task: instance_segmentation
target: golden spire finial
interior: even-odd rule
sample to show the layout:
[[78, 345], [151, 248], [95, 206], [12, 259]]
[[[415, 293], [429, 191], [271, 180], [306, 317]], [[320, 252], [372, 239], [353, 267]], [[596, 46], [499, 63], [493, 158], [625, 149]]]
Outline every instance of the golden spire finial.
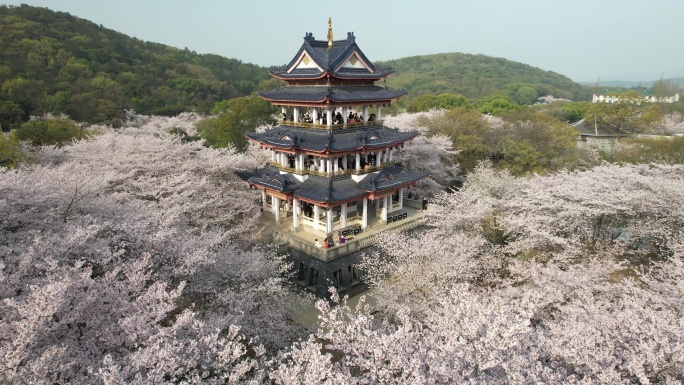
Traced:
[[331, 17], [329, 17], [328, 25], [329, 23], [328, 30], [328, 36], [327, 34], [328, 42], [328, 47], [329, 49], [332, 48], [333, 42], [332, 22], [332, 21]]

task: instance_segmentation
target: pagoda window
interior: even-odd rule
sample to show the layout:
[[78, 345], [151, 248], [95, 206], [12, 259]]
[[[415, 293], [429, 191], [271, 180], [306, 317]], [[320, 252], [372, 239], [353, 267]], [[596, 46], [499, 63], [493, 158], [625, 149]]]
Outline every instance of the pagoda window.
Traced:
[[313, 286], [317, 285], [319, 272], [317, 269], [311, 268], [311, 272], [309, 282], [309, 286]]
[[358, 275], [356, 267], [353, 265], [349, 265], [347, 269], [348, 269], [349, 278], [350, 280], [350, 285], [354, 281], [358, 279]]
[[340, 284], [340, 278], [342, 270], [340, 269], [341, 270], [334, 271], [333, 274], [333, 278], [332, 283], [335, 288], [339, 288]]
[[307, 266], [303, 263], [301, 263], [299, 264], [298, 275], [298, 281], [305, 281], [307, 274], [308, 270]]

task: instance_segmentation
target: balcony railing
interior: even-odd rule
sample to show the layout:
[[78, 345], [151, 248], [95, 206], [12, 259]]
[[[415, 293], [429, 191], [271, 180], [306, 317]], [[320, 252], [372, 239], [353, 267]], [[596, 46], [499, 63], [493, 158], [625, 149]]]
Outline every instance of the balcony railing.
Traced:
[[390, 229], [398, 232], [407, 231], [424, 225], [426, 221], [424, 217], [419, 217], [396, 226], [385, 227], [380, 231], [373, 231], [370, 235], [349, 240], [342, 244], [337, 243], [331, 248], [316, 247], [311, 242], [286, 233], [276, 232], [276, 243], [281, 242], [287, 244], [291, 248], [298, 250], [324, 261], [330, 261], [342, 256], [355, 252], [372, 245], [377, 242], [381, 235]]
[[280, 125], [309, 128], [324, 130], [333, 129], [353, 128], [357, 128], [374, 126], [383, 125], [383, 120], [377, 120], [365, 122], [361, 122], [341, 124], [333, 124], [329, 126], [326, 124], [322, 124], [302, 122], [296, 122], [289, 120], [279, 120], [278, 122]]
[[353, 169], [334, 171], [330, 173], [316, 170], [309, 169], [299, 170], [291, 167], [283, 166], [277, 162], [272, 161], [268, 161], [269, 165], [277, 167], [279, 170], [295, 174], [302, 175], [315, 175], [325, 177], [333, 176], [350, 175], [360, 175], [374, 172], [382, 170], [382, 169], [393, 165], [397, 162], [393, 161], [384, 163], [378, 166], [373, 167], [367, 166], [360, 170]]

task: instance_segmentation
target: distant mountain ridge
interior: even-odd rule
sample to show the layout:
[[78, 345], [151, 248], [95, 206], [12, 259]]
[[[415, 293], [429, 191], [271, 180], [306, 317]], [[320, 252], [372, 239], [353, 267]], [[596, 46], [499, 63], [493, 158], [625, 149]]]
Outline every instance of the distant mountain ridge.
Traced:
[[[115, 123], [120, 120], [124, 109], [134, 109], [141, 114], [172, 115], [185, 111], [208, 112], [216, 101], [247, 95], [259, 89], [269, 89], [282, 84], [268, 76], [266, 68], [213, 54], [200, 55], [188, 49], [182, 50], [158, 43], [142, 41], [69, 14], [26, 5], [16, 6], [0, 6], [0, 125], [4, 131], [15, 127], [32, 115], [40, 115], [46, 112], [65, 113], [77, 121]], [[460, 53], [446, 53], [409, 57], [374, 63], [394, 66], [395, 73], [386, 80], [389, 87], [408, 89], [408, 96], [399, 100], [404, 105], [424, 94], [459, 93], [471, 99], [497, 94], [509, 95], [521, 87], [534, 88], [539, 96], [550, 95], [576, 100], [587, 100], [590, 96], [587, 89], [560, 74], [501, 58]]]
[[[615, 87], [634, 88], [639, 86], [649, 88], [653, 86], [655, 82], [659, 80], [660, 79], [655, 80], [645, 81], [640, 82], [636, 81], [622, 80], [598, 81], [599, 86]], [[662, 79], [671, 82], [679, 87], [684, 89], [684, 77], [676, 77], [672, 78]], [[580, 84], [588, 86], [596, 86], [597, 82], [580, 82]]]
[[536, 89], [539, 96], [552, 95], [556, 97], [577, 100], [586, 100], [590, 96], [585, 88], [563, 75], [550, 71], [545, 71], [529, 65], [501, 58], [461, 53], [443, 53], [409, 57], [374, 63], [378, 65], [391, 65], [396, 72], [387, 79], [387, 86], [407, 89], [410, 100], [426, 94], [459, 93], [471, 99], [496, 94], [506, 94], [506, 87], [530, 86]]

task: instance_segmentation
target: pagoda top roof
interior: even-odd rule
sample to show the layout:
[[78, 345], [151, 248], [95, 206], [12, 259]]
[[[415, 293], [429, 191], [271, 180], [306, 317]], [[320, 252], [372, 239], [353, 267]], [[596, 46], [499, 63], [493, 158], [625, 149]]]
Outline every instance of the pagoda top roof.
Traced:
[[380, 79], [387, 76], [393, 72], [392, 67], [377, 67], [370, 61], [356, 44], [353, 32], [348, 32], [346, 40], [333, 40], [331, 47], [327, 40], [315, 40], [312, 33], [305, 33], [304, 42], [295, 56], [288, 64], [269, 68], [269, 73], [274, 77], [286, 80], [323, 78], [328, 74], [338, 78], [349, 79]]
[[260, 97], [276, 104], [279, 102], [285, 103], [289, 102], [300, 103], [319, 103], [328, 102], [351, 103], [358, 102], [363, 103], [395, 100], [406, 94], [406, 90], [393, 90], [378, 86], [285, 86], [270, 91], [262, 92], [257, 92]]
[[359, 128], [336, 129], [332, 131], [281, 125], [264, 132], [247, 133], [245, 137], [266, 145], [282, 149], [299, 149], [314, 152], [323, 152], [327, 150], [333, 152], [342, 152], [363, 149], [369, 149], [382, 148], [397, 145], [411, 140], [420, 134], [416, 131], [406, 132], [380, 125], [374, 126], [366, 126]]

